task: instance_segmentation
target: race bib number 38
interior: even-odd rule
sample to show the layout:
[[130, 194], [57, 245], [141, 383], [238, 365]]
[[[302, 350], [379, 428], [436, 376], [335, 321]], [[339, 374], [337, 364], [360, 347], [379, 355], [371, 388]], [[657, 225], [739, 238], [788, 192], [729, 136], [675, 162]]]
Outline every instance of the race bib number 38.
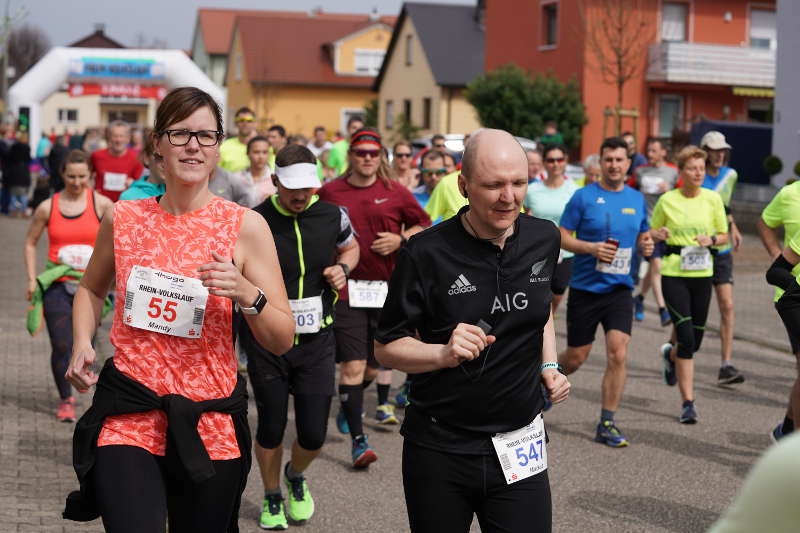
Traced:
[[505, 433], [496, 434], [492, 439], [493, 444], [508, 485], [540, 473], [547, 469], [547, 461], [546, 438], [542, 417], [540, 413], [533, 421], [517, 430]]
[[382, 308], [386, 299], [388, 292], [388, 283], [384, 281], [374, 281], [348, 280], [348, 285], [349, 305], [353, 308]]
[[208, 291], [199, 279], [161, 271], [137, 265], [133, 267], [127, 281], [123, 314], [125, 323], [129, 326], [170, 335], [188, 338], [197, 338], [201, 335], [208, 296]]

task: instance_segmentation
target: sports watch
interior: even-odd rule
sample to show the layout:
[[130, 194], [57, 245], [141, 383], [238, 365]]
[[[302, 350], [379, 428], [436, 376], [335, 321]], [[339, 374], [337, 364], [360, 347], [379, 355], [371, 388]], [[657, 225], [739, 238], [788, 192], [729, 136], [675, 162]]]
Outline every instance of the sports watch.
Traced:
[[259, 288], [257, 288], [259, 294], [252, 306], [248, 307], [240, 307], [241, 313], [248, 315], [257, 315], [262, 311], [266, 304], [267, 300], [263, 291]]
[[341, 263], [337, 263], [342, 269], [346, 278], [349, 278], [350, 274], [350, 267], [345, 263], [343, 263], [339, 262]]

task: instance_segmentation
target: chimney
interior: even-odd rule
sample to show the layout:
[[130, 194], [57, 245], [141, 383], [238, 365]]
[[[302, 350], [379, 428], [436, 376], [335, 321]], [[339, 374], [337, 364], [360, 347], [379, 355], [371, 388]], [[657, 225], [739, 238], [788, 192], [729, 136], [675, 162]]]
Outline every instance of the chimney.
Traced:
[[322, 6], [318, 5], [310, 9], [309, 16], [312, 17], [312, 18], [322, 14], [323, 12]]
[[369, 18], [370, 22], [375, 22], [379, 20], [380, 16], [379, 18], [378, 10], [377, 6], [373, 6], [370, 13]]
[[99, 34], [103, 34], [106, 26], [105, 23], [99, 22], [101, 23], [95, 23], [94, 26], [95, 33]]

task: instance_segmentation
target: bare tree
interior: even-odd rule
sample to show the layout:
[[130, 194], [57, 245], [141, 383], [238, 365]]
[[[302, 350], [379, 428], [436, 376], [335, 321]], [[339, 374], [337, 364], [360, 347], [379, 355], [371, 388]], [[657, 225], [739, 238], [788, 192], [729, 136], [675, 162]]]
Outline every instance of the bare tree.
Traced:
[[579, 6], [586, 45], [596, 59], [598, 69], [604, 82], [615, 86], [617, 90], [616, 116], [616, 132], [620, 134], [622, 117], [620, 111], [624, 109], [624, 88], [627, 83], [641, 74], [647, 66], [648, 46], [655, 41], [655, 12], [656, 8], [654, 0], [581, 0]]
[[50, 41], [46, 34], [38, 27], [26, 24], [14, 29], [9, 36], [8, 47], [8, 54], [9, 64], [14, 70], [13, 81], [17, 80], [23, 75], [43, 57], [51, 47]]

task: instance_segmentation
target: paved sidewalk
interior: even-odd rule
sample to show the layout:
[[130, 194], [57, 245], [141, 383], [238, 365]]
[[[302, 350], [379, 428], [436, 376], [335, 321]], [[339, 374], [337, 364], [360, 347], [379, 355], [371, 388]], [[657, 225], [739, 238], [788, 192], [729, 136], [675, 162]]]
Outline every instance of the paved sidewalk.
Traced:
[[[597, 348], [585, 366], [572, 377], [574, 393], [569, 401], [546, 415], [551, 440], [549, 449], [555, 532], [704, 532], [734, 496], [751, 465], [769, 445], [768, 432], [781, 418], [794, 372], [794, 360], [785, 353], [743, 342], [736, 342], [734, 361], [747, 376], [747, 382], [735, 389], [715, 386], [719, 357], [719, 340], [710, 334], [697, 358], [697, 403], [701, 420], [695, 427], [676, 423], [680, 405], [677, 390], [662, 385], [657, 348], [667, 335], [649, 312], [645, 322], [636, 325], [631, 346], [627, 390], [617, 421], [633, 444], [627, 449], [611, 449], [592, 442], [599, 407], [599, 386], [605, 358]], [[55, 421], [57, 397], [49, 367], [49, 346], [46, 331], [33, 339], [24, 331], [25, 281], [21, 250], [28, 222], [0, 218], [0, 312], [0, 532], [102, 532], [100, 521], [88, 524], [66, 522], [59, 517], [66, 494], [77, 486], [71, 466], [71, 425]], [[338, 434], [332, 419], [325, 449], [307, 474], [317, 505], [317, 514], [302, 532], [393, 532], [408, 531], [400, 474], [401, 438], [392, 430], [371, 423], [375, 402], [374, 386], [367, 394], [367, 432], [381, 459], [367, 472], [353, 472], [349, 467], [349, 440]], [[254, 464], [243, 504], [240, 523], [243, 532], [256, 532], [261, 500], [260, 478]], [[782, 339], [785, 334], [777, 316], [767, 307], [758, 313], [770, 337]], [[558, 319], [558, 347], [564, 347], [564, 322]], [[79, 397], [79, 413], [88, 406], [89, 395]], [[290, 424], [285, 442], [290, 444], [295, 432]], [[106, 339], [101, 338], [101, 352], [110, 354]], [[255, 424], [254, 406], [251, 400], [251, 424]]]

